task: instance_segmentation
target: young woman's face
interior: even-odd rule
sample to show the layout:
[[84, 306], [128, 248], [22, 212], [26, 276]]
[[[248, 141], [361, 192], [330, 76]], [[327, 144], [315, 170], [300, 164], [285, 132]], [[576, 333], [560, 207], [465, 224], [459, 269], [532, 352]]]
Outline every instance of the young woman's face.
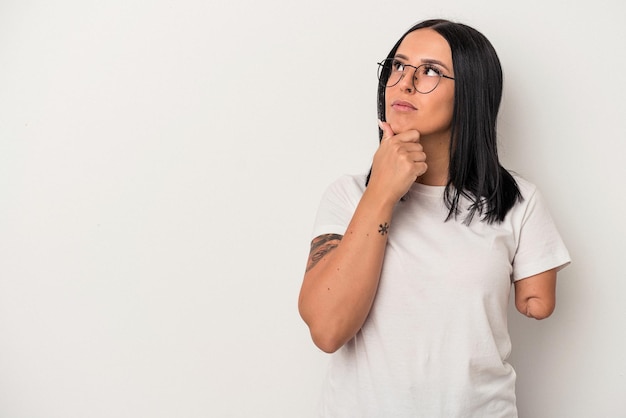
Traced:
[[[449, 140], [454, 102], [454, 80], [441, 78], [436, 88], [429, 93], [423, 94], [416, 91], [413, 81], [416, 69], [406, 66], [404, 76], [395, 86], [387, 87], [385, 96], [386, 108], [386, 120], [396, 134], [413, 129], [417, 130], [423, 139], [429, 136], [439, 136]], [[404, 38], [396, 52], [395, 58], [402, 63], [417, 67], [423, 64], [430, 64], [426, 67], [422, 67], [420, 73], [427, 71], [437, 71], [441, 74], [454, 78], [451, 50], [448, 43], [442, 36], [432, 29], [424, 28], [411, 32]]]

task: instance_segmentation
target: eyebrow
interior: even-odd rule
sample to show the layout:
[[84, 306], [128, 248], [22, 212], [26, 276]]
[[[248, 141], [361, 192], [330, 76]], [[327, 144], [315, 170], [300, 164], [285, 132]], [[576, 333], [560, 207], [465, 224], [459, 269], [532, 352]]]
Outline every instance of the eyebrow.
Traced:
[[[442, 62], [435, 59], [425, 58], [421, 60], [422, 65], [423, 64], [435, 64], [440, 66], [451, 72], [451, 70]], [[409, 58], [407, 56], [400, 54], [396, 54], [394, 58], [399, 58], [404, 60], [409, 61]]]

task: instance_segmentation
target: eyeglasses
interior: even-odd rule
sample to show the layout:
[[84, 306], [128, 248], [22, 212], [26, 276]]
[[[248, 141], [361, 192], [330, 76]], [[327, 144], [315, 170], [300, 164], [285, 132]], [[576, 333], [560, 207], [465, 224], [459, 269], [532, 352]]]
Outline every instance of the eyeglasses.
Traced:
[[428, 63], [417, 66], [410, 65], [402, 62], [394, 58], [388, 58], [378, 64], [378, 77], [380, 84], [386, 87], [392, 87], [399, 83], [401, 79], [405, 76], [406, 72], [409, 67], [414, 69], [413, 81], [413, 85], [416, 91], [422, 94], [427, 94], [433, 91], [438, 85], [443, 77], [454, 81], [454, 78], [443, 74], [441, 70], [436, 65]]

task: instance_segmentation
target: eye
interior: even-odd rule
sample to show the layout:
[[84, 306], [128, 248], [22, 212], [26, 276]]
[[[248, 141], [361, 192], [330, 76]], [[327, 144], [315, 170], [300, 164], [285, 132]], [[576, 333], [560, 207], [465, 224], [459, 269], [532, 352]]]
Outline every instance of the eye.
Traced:
[[405, 64], [397, 60], [393, 60], [391, 63], [391, 67], [392, 71], [397, 72], [403, 72], [405, 67]]
[[442, 71], [436, 67], [435, 67], [431, 65], [423, 65], [422, 68], [421, 73], [426, 76], [429, 77], [439, 77], [442, 75]]

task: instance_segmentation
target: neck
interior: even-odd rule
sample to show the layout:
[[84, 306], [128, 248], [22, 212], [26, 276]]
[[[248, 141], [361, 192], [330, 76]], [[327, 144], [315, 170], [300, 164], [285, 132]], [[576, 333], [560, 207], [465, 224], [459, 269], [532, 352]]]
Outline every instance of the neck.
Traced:
[[426, 172], [415, 181], [424, 185], [439, 186], [444, 186], [448, 183], [449, 165], [449, 156], [450, 138], [449, 133], [446, 135], [442, 135], [435, 137], [423, 137], [419, 139], [426, 155], [426, 161], [428, 168]]

